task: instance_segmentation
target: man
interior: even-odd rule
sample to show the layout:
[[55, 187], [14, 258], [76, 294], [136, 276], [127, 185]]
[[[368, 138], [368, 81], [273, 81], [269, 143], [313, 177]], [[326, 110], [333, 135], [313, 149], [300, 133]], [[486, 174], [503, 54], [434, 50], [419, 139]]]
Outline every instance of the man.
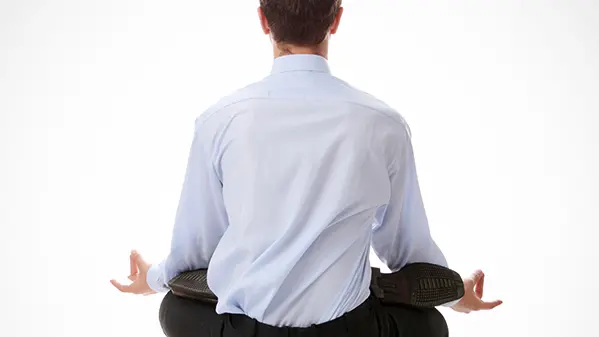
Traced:
[[[125, 293], [146, 294], [169, 291], [167, 282], [184, 271], [208, 267], [208, 284], [219, 300], [216, 306], [167, 294], [161, 307], [160, 318], [165, 334], [171, 337], [190, 336], [353, 336], [357, 337], [422, 336], [447, 336], [447, 325], [437, 309], [419, 309], [395, 305], [384, 305], [371, 295], [369, 254], [370, 246], [393, 272], [410, 263], [423, 262], [446, 266], [446, 260], [431, 236], [419, 188], [408, 126], [398, 113], [382, 102], [332, 76], [327, 63], [329, 37], [337, 32], [343, 12], [340, 0], [260, 0], [259, 16], [263, 31], [272, 38], [275, 61], [270, 76], [223, 99], [197, 119], [184, 185], [174, 227], [171, 253], [158, 265], [148, 265], [136, 251], [131, 254], [131, 285], [112, 284]], [[461, 312], [491, 309], [502, 303], [481, 301], [484, 276], [480, 270], [465, 280], [465, 296], [452, 308]]]

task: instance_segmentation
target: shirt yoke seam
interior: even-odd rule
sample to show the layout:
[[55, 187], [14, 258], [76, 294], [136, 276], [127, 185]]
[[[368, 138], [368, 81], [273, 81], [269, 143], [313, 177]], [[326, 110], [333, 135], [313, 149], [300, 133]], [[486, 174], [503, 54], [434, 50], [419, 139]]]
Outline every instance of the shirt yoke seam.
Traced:
[[[263, 97], [258, 96], [254, 97], [250, 97], [241, 99], [225, 104], [222, 106], [217, 108], [213, 107], [208, 109], [206, 113], [196, 118], [196, 125], [198, 126], [204, 123], [209, 119], [218, 113], [232, 106], [249, 101], [256, 100], [263, 100], [272, 99], [272, 97]], [[407, 124], [404, 118], [397, 112], [397, 116], [400, 120], [398, 121], [395, 117], [381, 109], [364, 104], [359, 102], [351, 101], [341, 101], [341, 102], [350, 104], [362, 107], [371, 110], [387, 117], [403, 127], [407, 130], [406, 125]], [[311, 101], [325, 101], [323, 100], [314, 100]], [[393, 110], [390, 106], [388, 109]], [[301, 100], [300, 98], [295, 100]]]

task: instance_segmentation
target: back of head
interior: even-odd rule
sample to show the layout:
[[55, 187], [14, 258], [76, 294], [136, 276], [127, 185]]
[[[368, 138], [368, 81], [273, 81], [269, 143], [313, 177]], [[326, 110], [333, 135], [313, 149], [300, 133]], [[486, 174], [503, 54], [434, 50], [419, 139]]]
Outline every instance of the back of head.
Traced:
[[260, 7], [268, 24], [272, 38], [275, 43], [279, 44], [299, 46], [313, 46], [321, 44], [328, 36], [341, 8], [342, 0], [260, 0]]

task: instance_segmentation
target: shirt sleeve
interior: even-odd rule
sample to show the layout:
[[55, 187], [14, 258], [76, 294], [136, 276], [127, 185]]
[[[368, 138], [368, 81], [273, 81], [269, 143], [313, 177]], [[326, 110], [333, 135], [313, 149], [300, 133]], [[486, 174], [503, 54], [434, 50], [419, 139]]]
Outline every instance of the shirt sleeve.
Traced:
[[393, 138], [389, 160], [390, 198], [388, 204], [380, 208], [376, 214], [376, 221], [373, 228], [372, 248], [382, 262], [393, 272], [397, 271], [408, 264], [420, 262], [430, 263], [447, 267], [447, 262], [443, 254], [431, 236], [428, 222], [419, 186], [413, 150], [409, 128], [405, 124]]
[[167, 285], [170, 280], [185, 271], [207, 268], [210, 260], [216, 248], [228, 225], [227, 217], [222, 196], [222, 185], [215, 170], [212, 159], [212, 142], [201, 133], [200, 126], [196, 123], [194, 135], [187, 166], [185, 178], [176, 215], [172, 236], [170, 253], [162, 262], [150, 268], [147, 275], [147, 281], [150, 287], [157, 292], [165, 292], [169, 290]]

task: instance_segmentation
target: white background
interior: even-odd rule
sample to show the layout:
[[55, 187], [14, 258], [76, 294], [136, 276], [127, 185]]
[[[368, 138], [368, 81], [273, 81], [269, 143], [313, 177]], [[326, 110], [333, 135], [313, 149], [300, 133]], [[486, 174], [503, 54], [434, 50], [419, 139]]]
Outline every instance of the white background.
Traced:
[[[0, 337], [89, 336], [162, 336], [156, 314], [161, 296], [147, 298], [122, 295], [110, 287], [109, 278], [127, 276], [129, 249], [137, 248], [155, 263], [166, 254], [195, 117], [220, 97], [269, 73], [271, 62], [269, 39], [261, 34], [255, 11], [258, 1], [24, 0], [0, 0], [0, 290]], [[402, 112], [412, 127], [420, 177], [433, 233], [454, 268], [465, 274], [482, 267], [486, 272], [489, 299], [502, 298], [506, 303], [494, 312], [460, 315], [444, 310], [454, 336], [599, 336], [596, 324], [598, 291], [597, 265], [598, 174], [599, 54], [599, 3], [594, 0], [431, 0], [425, 1], [345, 0], [346, 16], [331, 45], [331, 67], [336, 75], [388, 102]]]

